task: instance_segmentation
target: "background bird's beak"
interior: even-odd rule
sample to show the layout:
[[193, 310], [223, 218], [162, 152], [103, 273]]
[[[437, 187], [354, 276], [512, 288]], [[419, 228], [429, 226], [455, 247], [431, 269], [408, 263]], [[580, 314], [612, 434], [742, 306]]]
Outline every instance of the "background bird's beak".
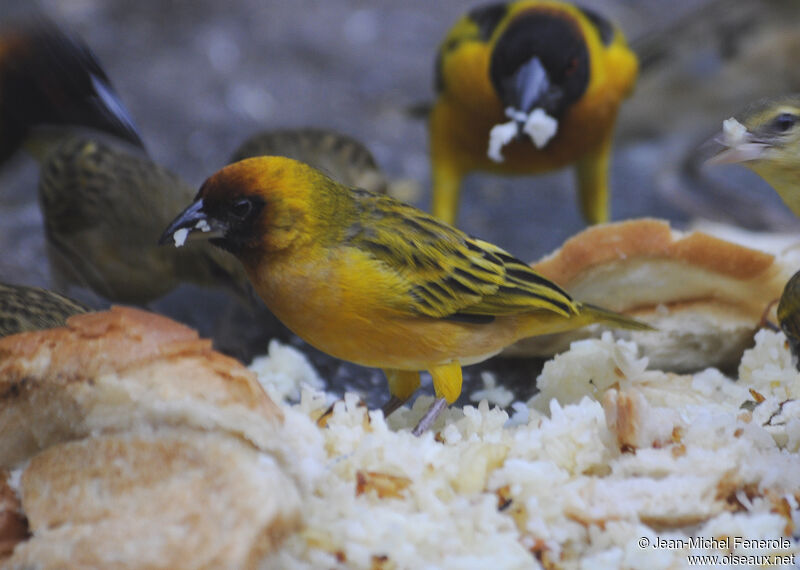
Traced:
[[104, 132], [111, 134], [131, 143], [140, 148], [145, 149], [141, 136], [129, 112], [122, 102], [118, 95], [105, 79], [92, 75], [92, 85], [95, 93], [84, 102], [85, 107], [79, 114], [85, 115], [83, 118], [86, 125]]
[[547, 72], [538, 57], [534, 56], [530, 60], [520, 67], [512, 79], [513, 83], [511, 91], [513, 93], [514, 105], [517, 110], [528, 113], [538, 106], [542, 106], [543, 101], [552, 87]]
[[166, 229], [159, 240], [159, 245], [165, 245], [171, 238], [177, 248], [184, 244], [184, 240], [197, 239], [223, 238], [227, 229], [227, 225], [220, 221], [210, 217], [203, 211], [204, 201], [200, 199], [193, 203], [180, 214], [176, 218]]
[[727, 144], [724, 135], [721, 131], [709, 144], [716, 145], [719, 149], [717, 153], [706, 161], [705, 164], [712, 165], [740, 163], [758, 160], [762, 158], [768, 145], [755, 139], [750, 133], [746, 133], [743, 139], [733, 144]]

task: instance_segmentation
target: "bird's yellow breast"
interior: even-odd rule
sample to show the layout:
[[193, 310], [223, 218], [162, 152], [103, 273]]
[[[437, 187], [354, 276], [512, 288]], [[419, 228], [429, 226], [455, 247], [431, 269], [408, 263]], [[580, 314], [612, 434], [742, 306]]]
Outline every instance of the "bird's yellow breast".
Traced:
[[520, 327], [517, 317], [502, 317], [489, 324], [471, 324], [415, 315], [398, 307], [402, 289], [402, 278], [387, 271], [366, 253], [346, 247], [333, 248], [309, 248], [301, 254], [273, 256], [256, 266], [248, 267], [248, 271], [261, 297], [278, 318], [296, 334], [317, 348], [338, 358], [373, 367], [415, 370], [422, 370], [455, 360], [465, 363], [477, 362], [499, 352], [503, 347], [520, 337]]
[[800, 217], [800, 193], [798, 189], [800, 185], [800, 169], [795, 165], [796, 158], [784, 152], [783, 156], [768, 160], [757, 161], [745, 164], [760, 176], [773, 187], [796, 216]]

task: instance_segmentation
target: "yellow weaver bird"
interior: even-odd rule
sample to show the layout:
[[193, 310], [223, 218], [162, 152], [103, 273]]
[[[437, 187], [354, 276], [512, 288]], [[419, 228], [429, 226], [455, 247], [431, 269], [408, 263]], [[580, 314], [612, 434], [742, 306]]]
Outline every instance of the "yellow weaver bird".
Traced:
[[709, 160], [708, 164], [725, 164], [738, 163], [752, 170], [773, 187], [796, 216], [800, 216], [800, 95], [792, 95], [777, 98], [763, 99], [753, 104], [735, 117], [724, 121], [722, 131], [714, 139], [725, 148]]
[[338, 358], [385, 370], [393, 398], [384, 410], [389, 413], [419, 388], [419, 370], [431, 373], [437, 400], [414, 431], [418, 434], [425, 430], [446, 405], [455, 401], [461, 392], [461, 366], [485, 360], [520, 338], [571, 329], [599, 321], [622, 328], [650, 328], [624, 316], [573, 300], [567, 293], [500, 248], [466, 234], [403, 202], [365, 190], [347, 188], [301, 162], [282, 157], [257, 157], [231, 164], [210, 177], [202, 186], [195, 199], [166, 229], [160, 243], [173, 239], [178, 246], [189, 236], [204, 238], [238, 256], [258, 294], [285, 325], [310, 344]]
[[614, 124], [621, 101], [630, 95], [637, 77], [637, 60], [620, 31], [595, 11], [552, 0], [522, 0], [481, 6], [468, 12], [452, 27], [439, 48], [435, 69], [437, 98], [428, 120], [433, 183], [432, 214], [449, 223], [455, 223], [462, 177], [474, 170], [502, 174], [536, 174], [575, 164], [582, 214], [590, 224], [608, 221], [608, 176]]
[[142, 142], [131, 118], [92, 52], [80, 38], [65, 31], [46, 21], [39, 21], [33, 24], [1, 29], [0, 34], [0, 163], [8, 159], [23, 143], [33, 127], [71, 125], [91, 128], [109, 133], [140, 147]]

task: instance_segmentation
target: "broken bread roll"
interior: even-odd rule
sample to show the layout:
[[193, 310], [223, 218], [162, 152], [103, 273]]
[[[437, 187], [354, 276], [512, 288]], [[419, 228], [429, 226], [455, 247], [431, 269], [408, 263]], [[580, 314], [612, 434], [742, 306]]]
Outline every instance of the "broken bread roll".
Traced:
[[0, 466], [13, 467], [37, 452], [53, 444], [103, 431], [120, 431], [170, 425], [225, 431], [261, 446], [273, 438], [282, 417], [281, 411], [269, 398], [250, 372], [236, 361], [213, 350], [210, 340], [201, 339], [194, 330], [159, 315], [129, 308], [114, 307], [109, 311], [70, 317], [66, 327], [23, 333], [0, 339], [0, 422], [3, 444], [0, 448]]
[[[565, 242], [560, 249], [533, 265], [535, 269], [567, 290], [576, 298], [633, 316], [656, 327], [655, 332], [617, 331], [615, 335], [635, 341], [653, 368], [679, 372], [687, 372], [713, 366], [725, 368], [736, 365], [745, 349], [753, 345], [753, 336], [768, 305], [778, 299], [786, 282], [796, 269], [791, 261], [766, 252], [750, 248], [699, 232], [684, 233], [671, 229], [667, 222], [654, 219], [639, 219], [591, 227]], [[526, 339], [505, 350], [506, 355], [546, 356], [565, 351], [574, 340], [600, 335], [601, 327], [593, 326], [581, 330]]]
[[292, 461], [281, 445], [283, 414], [264, 392], [254, 375], [238, 362], [214, 351], [196, 332], [165, 317], [130, 308], [115, 307], [108, 311], [71, 317], [65, 327], [10, 336], [0, 340], [0, 468], [12, 471], [3, 484], [12, 490], [18, 502], [4, 501], [6, 517], [27, 518], [29, 538], [21, 537], [17, 526], [0, 538], [0, 545], [17, 537], [12, 553], [3, 563], [11, 568], [113, 567], [118, 568], [224, 567], [253, 568], [287, 536], [300, 527], [300, 490], [286, 465]]

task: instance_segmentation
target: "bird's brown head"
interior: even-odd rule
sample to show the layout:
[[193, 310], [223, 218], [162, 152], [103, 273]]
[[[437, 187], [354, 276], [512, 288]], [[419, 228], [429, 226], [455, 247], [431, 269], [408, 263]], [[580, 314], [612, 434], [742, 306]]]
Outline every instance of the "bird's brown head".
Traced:
[[66, 125], [90, 128], [105, 132], [143, 148], [143, 144], [132, 119], [91, 50], [80, 38], [61, 29], [47, 21], [39, 21], [28, 26], [0, 31], [0, 141], [0, 161], [5, 160], [21, 145], [31, 128], [39, 126], [59, 126]]
[[242, 259], [249, 256], [279, 251], [316, 239], [321, 221], [327, 219], [336, 219], [334, 203], [341, 187], [318, 171], [298, 161], [283, 157], [270, 156], [246, 159], [226, 166], [205, 181], [192, 204], [171, 223], [160, 239], [161, 245], [173, 240], [176, 245], [182, 244], [185, 238], [205, 238]]

